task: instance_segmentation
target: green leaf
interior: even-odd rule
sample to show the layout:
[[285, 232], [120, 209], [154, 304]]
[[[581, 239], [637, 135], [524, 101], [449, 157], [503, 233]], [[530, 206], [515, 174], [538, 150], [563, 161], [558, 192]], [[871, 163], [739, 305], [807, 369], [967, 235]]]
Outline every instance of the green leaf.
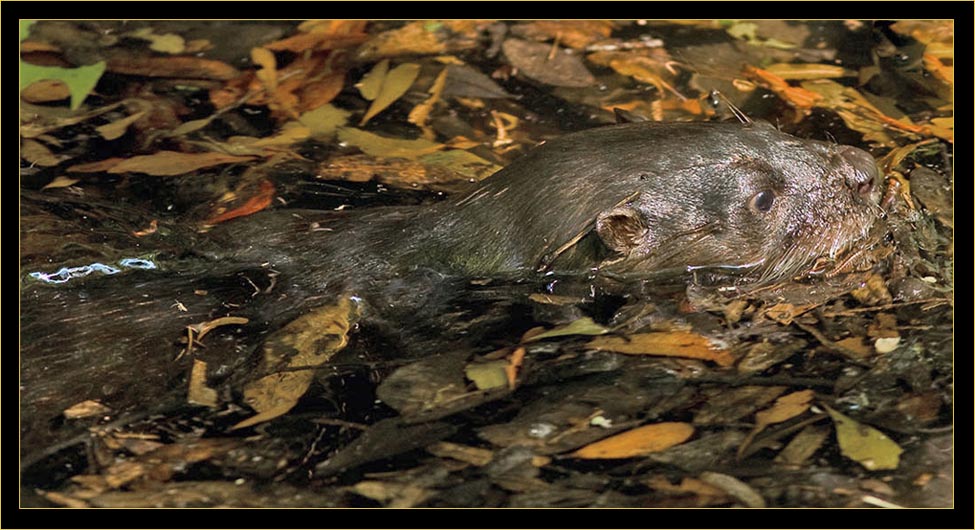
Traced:
[[583, 317], [566, 325], [560, 326], [529, 338], [524, 342], [531, 342], [547, 338], [571, 335], [602, 335], [608, 333], [609, 329], [596, 323], [589, 317]]
[[489, 176], [502, 168], [468, 151], [459, 149], [443, 151], [421, 156], [419, 160], [426, 164], [442, 166], [447, 168], [458, 174], [477, 180], [481, 180]]
[[36, 23], [36, 20], [20, 20], [20, 42], [23, 42], [29, 35], [31, 26]]
[[337, 128], [345, 126], [349, 117], [352, 113], [349, 111], [336, 107], [330, 104], [326, 104], [304, 113], [299, 117], [298, 121], [309, 128], [313, 137], [325, 137], [332, 136], [335, 132]]
[[96, 85], [106, 68], [106, 63], [102, 61], [95, 64], [76, 68], [65, 68], [42, 66], [35, 65], [21, 61], [20, 66], [20, 89], [22, 90], [34, 82], [44, 79], [60, 80], [67, 85], [71, 96], [71, 110], [77, 109]]
[[472, 381], [479, 390], [486, 390], [494, 388], [507, 387], [508, 381], [504, 368], [508, 365], [507, 361], [501, 360], [482, 363], [470, 364], [465, 367], [465, 374], [468, 379]]
[[338, 129], [338, 137], [339, 141], [355, 146], [368, 155], [386, 158], [403, 158], [413, 160], [425, 155], [432, 153], [443, 148], [443, 144], [433, 142], [420, 138], [412, 140], [389, 138], [351, 127], [343, 127]]
[[824, 405], [835, 425], [838, 443], [842, 454], [856, 461], [869, 470], [879, 470], [896, 469], [899, 463], [899, 455], [904, 451], [895, 442], [878, 430], [868, 425], [862, 424]]

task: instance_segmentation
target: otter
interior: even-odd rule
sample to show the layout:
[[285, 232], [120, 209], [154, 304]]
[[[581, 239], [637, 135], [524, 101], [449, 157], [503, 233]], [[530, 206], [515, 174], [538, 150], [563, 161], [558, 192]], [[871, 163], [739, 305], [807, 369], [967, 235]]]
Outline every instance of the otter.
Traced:
[[641, 280], [666, 271], [720, 271], [746, 282], [768, 282], [800, 277], [861, 244], [882, 213], [879, 204], [879, 172], [871, 155], [854, 147], [797, 138], [764, 123], [664, 123], [642, 122], [596, 128], [548, 141], [461, 195], [424, 207], [387, 207], [351, 212], [271, 210], [219, 225], [203, 236], [193, 255], [132, 271], [121, 289], [116, 279], [89, 277], [55, 286], [28, 281], [22, 289], [22, 444], [31, 449], [43, 448], [75, 431], [55, 420], [64, 408], [86, 399], [100, 399], [113, 408], [160, 397], [180, 386], [173, 382], [186, 367], [171, 362], [179, 347], [174, 340], [186, 325], [229, 314], [246, 314], [267, 332], [340, 294], [359, 299], [370, 315], [428, 316], [439, 308], [435, 298], [448, 295], [452, 287], [475, 278], [536, 278], [554, 274], [608, 275], [623, 281]]

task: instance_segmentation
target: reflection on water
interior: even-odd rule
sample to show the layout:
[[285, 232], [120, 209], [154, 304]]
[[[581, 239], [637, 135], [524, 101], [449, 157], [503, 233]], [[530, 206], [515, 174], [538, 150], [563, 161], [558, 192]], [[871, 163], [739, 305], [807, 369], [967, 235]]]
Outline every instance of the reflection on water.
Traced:
[[101, 263], [95, 263], [87, 265], [74, 267], [64, 267], [53, 273], [42, 272], [38, 271], [29, 273], [29, 277], [42, 282], [52, 284], [63, 284], [73, 279], [85, 277], [95, 273], [106, 275], [114, 275], [123, 272], [123, 268], [149, 270], [158, 268], [155, 262], [150, 259], [142, 258], [125, 258], [118, 261], [118, 264], [121, 268]]

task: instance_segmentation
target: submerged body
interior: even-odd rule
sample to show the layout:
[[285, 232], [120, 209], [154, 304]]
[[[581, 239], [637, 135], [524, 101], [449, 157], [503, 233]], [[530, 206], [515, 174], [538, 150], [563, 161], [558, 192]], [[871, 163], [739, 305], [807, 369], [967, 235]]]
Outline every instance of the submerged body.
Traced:
[[830, 260], [860, 243], [879, 216], [877, 169], [869, 154], [851, 147], [799, 139], [764, 124], [636, 123], [585, 131], [547, 142], [461, 196], [427, 207], [385, 208], [359, 212], [268, 211], [219, 226], [206, 235], [195, 258], [160, 265], [162, 270], [140, 271], [127, 278], [96, 279], [55, 287], [33, 284], [22, 289], [22, 442], [29, 453], [76, 432], [55, 421], [66, 407], [87, 399], [99, 399], [115, 409], [171, 394], [183, 399], [185, 366], [173, 362], [184, 326], [231, 314], [247, 316], [261, 332], [272, 331], [309, 308], [326, 304], [342, 293], [362, 298], [373, 316], [408, 314], [419, 319], [440, 307], [432, 298], [449, 296], [452, 284], [475, 278], [530, 278], [550, 274], [606, 274], [638, 280], [662, 271], [711, 269], [734, 272], [746, 280], [769, 281], [801, 276], [824, 258]]

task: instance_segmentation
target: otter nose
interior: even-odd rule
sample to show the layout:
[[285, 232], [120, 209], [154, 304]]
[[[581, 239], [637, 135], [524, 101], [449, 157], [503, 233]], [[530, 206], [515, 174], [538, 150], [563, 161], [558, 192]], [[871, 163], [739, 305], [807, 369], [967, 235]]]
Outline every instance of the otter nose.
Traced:
[[871, 195], [878, 180], [880, 175], [874, 158], [868, 153], [858, 148], [847, 146], [842, 146], [838, 152], [838, 156], [844, 161], [852, 167], [853, 171], [849, 173], [846, 179], [848, 186], [862, 196], [866, 197]]

